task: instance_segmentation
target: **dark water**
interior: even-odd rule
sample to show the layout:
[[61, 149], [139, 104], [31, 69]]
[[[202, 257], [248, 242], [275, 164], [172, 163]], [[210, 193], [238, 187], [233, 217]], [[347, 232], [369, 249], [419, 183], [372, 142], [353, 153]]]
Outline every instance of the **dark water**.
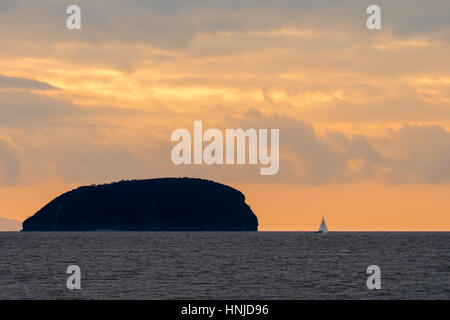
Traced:
[[[0, 233], [0, 299], [393, 299], [450, 299], [450, 233], [330, 233], [326, 235], [306, 233], [108, 233]], [[72, 263], [81, 267], [81, 290], [68, 290], [66, 286], [66, 267]], [[381, 268], [381, 290], [368, 291], [366, 268], [375, 264]]]

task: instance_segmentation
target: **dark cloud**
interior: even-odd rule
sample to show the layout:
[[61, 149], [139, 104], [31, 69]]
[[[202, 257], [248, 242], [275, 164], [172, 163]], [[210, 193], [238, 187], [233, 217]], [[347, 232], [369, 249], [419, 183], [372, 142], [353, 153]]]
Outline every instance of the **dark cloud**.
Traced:
[[[16, 36], [21, 35], [31, 39], [57, 41], [70, 40], [95, 42], [99, 41], [144, 42], [162, 46], [178, 47], [186, 45], [197, 33], [225, 31], [268, 30], [284, 27], [314, 28], [319, 30], [352, 29], [357, 33], [363, 34], [367, 32], [365, 27], [366, 9], [373, 2], [353, 0], [335, 1], [331, 0], [313, 1], [279, 0], [280, 1], [256, 0], [191, 0], [179, 1], [159, 0], [153, 1], [131, 0], [127, 1], [111, 0], [101, 0], [97, 1], [81, 0], [76, 2], [82, 9], [83, 23], [81, 32], [68, 32], [64, 26], [66, 3], [55, 0], [38, 1], [26, 0], [18, 0], [14, 7], [7, 1], [4, 5], [8, 10], [8, 15], [4, 15], [0, 34], [6, 36], [7, 32]], [[395, 1], [381, 0], [376, 3], [382, 7], [383, 27], [392, 30], [400, 36], [408, 36], [426, 33], [448, 39], [450, 4], [445, 0], [401, 0]]]
[[11, 89], [9, 88], [22, 89], [41, 90], [58, 89], [46, 83], [30, 79], [19, 78], [15, 77], [10, 77], [2, 75], [0, 75], [0, 89], [4, 88]]
[[46, 96], [25, 92], [0, 92], [0, 127], [35, 128], [43, 128], [51, 126], [78, 126], [83, 127], [89, 123], [89, 119], [95, 118], [97, 126], [101, 121], [103, 124], [108, 116], [129, 116], [142, 114], [142, 112], [135, 110], [105, 106], [97, 106], [81, 107], [67, 100], [61, 100]]
[[0, 15], [8, 13], [11, 9], [13, 9], [16, 3], [16, 1], [14, 0], [2, 0], [0, 3]]

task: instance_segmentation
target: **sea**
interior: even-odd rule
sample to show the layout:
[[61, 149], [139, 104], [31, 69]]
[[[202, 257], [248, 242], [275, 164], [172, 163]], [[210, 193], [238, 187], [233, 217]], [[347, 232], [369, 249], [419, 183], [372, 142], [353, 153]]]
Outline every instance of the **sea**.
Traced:
[[[450, 299], [450, 232], [332, 232], [322, 235], [306, 232], [85, 232], [2, 232], [0, 236], [0, 299], [208, 299], [441, 299]], [[67, 273], [68, 266], [77, 265], [80, 271], [80, 289], [68, 289], [67, 282], [72, 273]], [[379, 267], [380, 289], [368, 289], [367, 281], [374, 273], [367, 273], [367, 268], [374, 265]]]

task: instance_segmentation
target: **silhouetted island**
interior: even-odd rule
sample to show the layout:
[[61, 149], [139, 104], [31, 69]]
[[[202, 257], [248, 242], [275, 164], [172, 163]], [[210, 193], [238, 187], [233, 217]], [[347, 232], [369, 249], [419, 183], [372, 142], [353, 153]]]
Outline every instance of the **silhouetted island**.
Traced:
[[23, 222], [23, 231], [98, 231], [102, 230], [125, 231], [257, 231], [258, 223], [257, 218], [245, 201], [245, 196], [239, 191], [231, 187], [208, 180], [189, 178], [163, 178], [143, 180], [123, 181], [103, 185], [84, 186], [63, 194], [56, 198]]

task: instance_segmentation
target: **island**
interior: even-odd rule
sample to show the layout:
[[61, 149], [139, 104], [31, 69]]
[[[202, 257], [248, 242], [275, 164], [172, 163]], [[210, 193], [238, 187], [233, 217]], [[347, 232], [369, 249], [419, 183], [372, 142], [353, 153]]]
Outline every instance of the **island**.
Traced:
[[6, 218], [0, 217], [0, 232], [7, 232], [16, 231], [20, 231], [22, 226], [22, 222], [19, 221]]
[[245, 196], [239, 191], [229, 186], [212, 181], [195, 178], [159, 178], [143, 180], [129, 180], [100, 185], [83, 186], [63, 194], [53, 200], [23, 222], [23, 231], [258, 231], [258, 219], [245, 202]]

